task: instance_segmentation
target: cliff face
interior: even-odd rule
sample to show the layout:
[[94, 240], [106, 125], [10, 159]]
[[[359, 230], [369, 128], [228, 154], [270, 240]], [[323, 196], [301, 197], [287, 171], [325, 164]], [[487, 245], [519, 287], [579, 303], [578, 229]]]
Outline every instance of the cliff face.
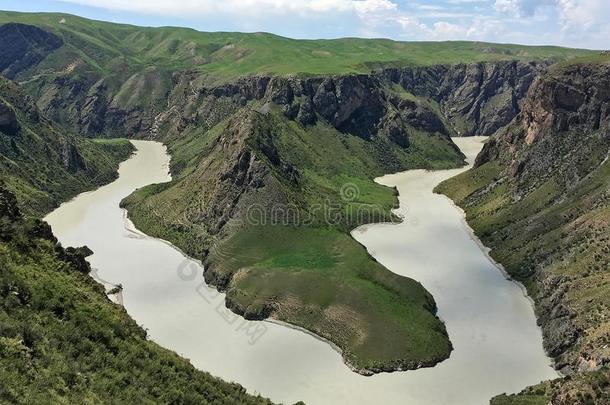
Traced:
[[[411, 126], [424, 131], [465, 135], [490, 135], [511, 121], [520, 110], [520, 103], [532, 81], [545, 65], [520, 62], [490, 62], [470, 65], [439, 66], [385, 70], [374, 74], [308, 78], [254, 76], [243, 78], [228, 84], [209, 86], [199, 74], [186, 72], [174, 73], [170, 80], [165, 73], [153, 71], [130, 76], [118, 87], [109, 84], [107, 79], [92, 80], [88, 78], [60, 77], [33, 90], [39, 97], [38, 105], [48, 116], [63, 120], [80, 132], [91, 135], [127, 133], [145, 137], [158, 137], [160, 128], [169, 128], [178, 133], [191, 124], [213, 126], [221, 118], [254, 100], [269, 102], [280, 106], [285, 116], [306, 126], [315, 124], [320, 119], [328, 122], [341, 132], [354, 134], [366, 138], [382, 129], [398, 142], [406, 146], [409, 142], [403, 126]], [[388, 88], [395, 85], [412, 94], [411, 103], [396, 97]], [[153, 89], [149, 93], [137, 95], [147, 86]], [[420, 97], [431, 101], [422, 104]]]
[[[165, 83], [159, 75], [153, 74], [146, 78], [132, 76], [120, 88], [111, 90], [105, 79], [94, 82], [68, 77], [57, 78], [35, 91], [39, 96], [38, 106], [50, 117], [62, 120], [80, 132], [93, 136], [108, 134], [129, 134], [142, 137], [157, 137], [177, 136], [190, 126], [209, 128], [254, 100], [279, 106], [285, 116], [305, 126], [312, 126], [319, 120], [324, 120], [342, 132], [368, 138], [383, 130], [399, 143], [409, 146], [405, 126], [410, 125], [418, 129], [450, 133], [436, 113], [421, 103], [406, 103], [386, 92], [382, 81], [377, 77], [365, 75], [305, 79], [255, 76], [240, 79], [236, 82], [212, 87], [205, 86], [199, 74], [186, 72], [174, 73], [170, 83]], [[140, 87], [139, 81], [150, 83], [159, 90], [140, 96], [150, 100], [146, 103], [139, 102], [137, 97], [124, 98], [124, 94], [131, 94]]]
[[400, 84], [406, 90], [416, 95], [432, 98], [439, 103], [443, 114], [458, 134], [462, 136], [479, 135], [484, 136], [491, 135], [506, 125], [519, 113], [521, 103], [533, 81], [548, 64], [534, 62], [530, 63], [511, 61], [454, 65], [443, 65], [428, 67], [418, 67], [402, 69], [390, 69], [383, 72], [383, 76], [392, 82]]
[[[375, 73], [304, 78], [269, 76], [249, 76], [226, 84], [214, 85], [199, 73], [160, 67], [138, 68], [125, 58], [114, 58], [111, 76], [92, 71], [82, 59], [78, 58], [54, 72], [52, 64], [46, 67], [42, 75], [33, 67], [64, 42], [58, 37], [37, 27], [20, 24], [4, 24], [0, 29], [5, 35], [0, 35], [3, 52], [0, 56], [0, 67], [8, 77], [18, 77], [37, 101], [37, 105], [46, 116], [88, 136], [131, 136], [161, 138], [176, 136], [190, 125], [212, 127], [225, 117], [253, 101], [269, 102], [279, 106], [285, 116], [305, 126], [311, 126], [321, 119], [344, 133], [350, 133], [366, 139], [381, 133], [404, 147], [409, 146], [409, 127], [421, 131], [466, 135], [490, 135], [513, 119], [520, 109], [520, 102], [535, 76], [540, 73], [545, 64], [508, 61], [381, 70]], [[409, 93], [406, 100], [391, 89]]]
[[477, 160], [474, 170], [444, 184], [439, 189], [453, 197], [466, 210], [469, 222], [487, 245], [493, 248], [492, 254], [516, 278], [525, 282], [536, 303], [536, 311], [543, 330], [546, 350], [555, 358], [557, 368], [567, 373], [599, 369], [610, 364], [609, 338], [607, 329], [610, 313], [607, 300], [610, 281], [610, 161], [610, 66], [606, 64], [575, 64], [551, 69], [533, 84], [516, 119], [487, 143]]
[[88, 140], [79, 139], [48, 119], [37, 109], [33, 100], [16, 84], [0, 77], [0, 154], [3, 158], [0, 164], [0, 175], [8, 188], [17, 195], [24, 211], [28, 214], [43, 214], [60, 202], [80, 192], [113, 179], [119, 162], [129, 156], [132, 149], [129, 143], [101, 145]]
[[404, 147], [409, 147], [409, 131], [414, 130], [447, 135], [451, 132], [445, 125], [442, 119], [428, 104], [415, 100], [406, 100], [386, 88], [387, 83], [375, 76], [363, 75], [305, 79], [274, 77], [253, 77], [243, 78], [234, 83], [208, 88], [197, 82], [197, 74], [176, 74], [176, 84], [169, 97], [169, 111], [158, 115], [151, 131], [151, 136], [157, 136], [161, 127], [169, 134], [179, 134], [189, 127], [211, 128], [225, 117], [253, 101], [257, 101], [265, 109], [272, 105], [277, 106], [285, 117], [307, 127], [320, 122], [326, 122], [342, 133], [355, 135], [367, 141], [380, 135]]

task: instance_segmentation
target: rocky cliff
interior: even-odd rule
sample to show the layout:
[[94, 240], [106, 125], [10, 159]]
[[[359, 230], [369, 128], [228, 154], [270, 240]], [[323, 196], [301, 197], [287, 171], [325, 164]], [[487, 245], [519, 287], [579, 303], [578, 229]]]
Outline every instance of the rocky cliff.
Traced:
[[556, 361], [556, 367], [564, 373], [570, 374], [607, 367], [610, 363], [608, 324], [610, 313], [607, 299], [610, 280], [610, 161], [610, 65], [606, 63], [557, 65], [534, 81], [516, 119], [487, 143], [477, 159], [475, 169], [443, 184], [438, 189], [450, 195], [466, 210], [469, 223], [492, 250], [492, 254], [512, 276], [525, 283], [536, 304], [536, 312], [543, 331], [545, 348]]
[[130, 155], [132, 148], [128, 142], [99, 144], [89, 140], [80, 139], [45, 117], [37, 108], [33, 100], [16, 84], [0, 76], [0, 157], [0, 174], [7, 187], [17, 195], [23, 211], [29, 214], [43, 214], [62, 201], [83, 191], [113, 179], [119, 162]]
[[[11, 23], [0, 27], [6, 35], [0, 35], [0, 67], [11, 77], [17, 76], [36, 99], [38, 107], [49, 117], [89, 136], [117, 136], [125, 134], [142, 137], [166, 138], [168, 130], [177, 135], [190, 125], [212, 127], [224, 117], [253, 101], [269, 102], [279, 106], [286, 117], [306, 126], [324, 120], [342, 132], [354, 134], [366, 138], [381, 131], [399, 144], [409, 146], [407, 126], [425, 131], [464, 135], [490, 135], [513, 119], [520, 109], [520, 103], [533, 80], [544, 67], [546, 63], [506, 61], [385, 69], [369, 74], [310, 77], [270, 76], [248, 76], [218, 86], [198, 72], [185, 70], [169, 70], [161, 66], [141, 68], [126, 58], [114, 58], [111, 75], [94, 71], [78, 56], [68, 64], [63, 58], [54, 70], [52, 61], [42, 70], [33, 67], [64, 43], [58, 36], [34, 26]], [[397, 90], [410, 99], [397, 98], [392, 90]]]
[[[342, 132], [368, 137], [381, 131], [403, 145], [408, 146], [407, 125], [428, 132], [441, 132], [454, 135], [490, 135], [511, 121], [520, 110], [520, 104], [529, 86], [545, 65], [540, 63], [510, 62], [490, 62], [470, 65], [444, 65], [418, 68], [390, 69], [367, 75], [343, 75], [311, 78], [256, 76], [242, 78], [228, 84], [210, 85], [197, 72], [177, 72], [172, 75], [156, 70], [126, 76], [118, 86], [115, 78], [111, 79], [60, 75], [49, 81], [29, 85], [30, 91], [38, 97], [38, 106], [48, 115], [89, 136], [128, 134], [141, 137], [165, 138], [167, 130], [177, 135], [190, 125], [212, 127], [222, 118], [253, 101], [269, 102], [279, 106], [286, 117], [306, 126], [321, 120], [329, 123]], [[409, 98], [396, 97], [396, 90]]]
[[382, 75], [391, 81], [399, 84], [406, 90], [418, 96], [428, 97], [439, 103], [441, 111], [458, 135], [464, 136], [477, 135], [486, 136], [491, 135], [506, 125], [519, 113], [521, 103], [534, 79], [547, 67], [549, 63], [531, 62], [501, 61], [499, 62], [432, 66], [385, 70]]

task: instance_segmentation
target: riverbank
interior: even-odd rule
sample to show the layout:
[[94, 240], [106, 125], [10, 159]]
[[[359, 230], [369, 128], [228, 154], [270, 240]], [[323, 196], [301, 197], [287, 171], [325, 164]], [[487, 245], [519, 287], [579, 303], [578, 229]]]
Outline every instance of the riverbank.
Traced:
[[[135, 155], [122, 169], [119, 179], [113, 184], [84, 195], [61, 207], [54, 217], [60, 240], [67, 245], [87, 245], [96, 252], [89, 260], [104, 280], [123, 285], [124, 307], [135, 320], [146, 328], [151, 339], [189, 359], [194, 366], [230, 381], [237, 381], [251, 393], [260, 393], [278, 402], [291, 403], [301, 400], [309, 404], [361, 404], [382, 400], [388, 404], [425, 404], [436, 403], [461, 405], [486, 404], [492, 396], [502, 392], [516, 392], [523, 386], [542, 379], [547, 371], [547, 360], [536, 341], [536, 325], [529, 305], [488, 261], [462, 227], [459, 216], [447, 201], [431, 191], [438, 177], [449, 176], [454, 173], [417, 171], [395, 175], [412, 184], [407, 187], [399, 185], [400, 209], [408, 206], [403, 224], [393, 225], [371, 225], [365, 234], [372, 235], [380, 231], [387, 248], [373, 247], [375, 259], [395, 273], [411, 271], [410, 276], [421, 281], [436, 297], [440, 316], [446, 323], [455, 348], [450, 358], [434, 367], [405, 372], [383, 373], [367, 377], [357, 374], [345, 366], [340, 355], [327, 343], [301, 331], [271, 322], [247, 321], [225, 309], [225, 295], [204, 284], [202, 264], [188, 258], [168, 243], [139, 233], [137, 238], [125, 227], [124, 212], [118, 205], [124, 197], [142, 185], [167, 179], [167, 155], [150, 149]], [[471, 295], [476, 309], [485, 308], [487, 316], [447, 300], [452, 297], [459, 303]], [[444, 256], [450, 255], [449, 263], [426, 263], [426, 257], [439, 258], [438, 246], [443, 246]], [[438, 206], [429, 203], [404, 201], [417, 194], [432, 197]], [[439, 218], [446, 220], [440, 231], [426, 232], [426, 225]], [[434, 254], [422, 255], [417, 252], [427, 252], [416, 241], [436, 250]], [[407, 255], [392, 261], [392, 248], [401, 251]], [[431, 181], [421, 187], [412, 188], [416, 179]], [[456, 251], [468, 251], [471, 255], [450, 258]], [[412, 271], [418, 269], [437, 278], [432, 280]], [[455, 282], [466, 277], [467, 290]], [[251, 337], [252, 331], [264, 331], [256, 340]], [[426, 215], [418, 209], [420, 205], [431, 210]], [[512, 329], [524, 330], [525, 334], [515, 336]], [[509, 296], [508, 301], [496, 302], [497, 297]], [[510, 329], [493, 332], [499, 326]], [[507, 306], [509, 312], [496, 311]], [[407, 233], [393, 234], [394, 229]], [[412, 214], [420, 219], [414, 222]]]

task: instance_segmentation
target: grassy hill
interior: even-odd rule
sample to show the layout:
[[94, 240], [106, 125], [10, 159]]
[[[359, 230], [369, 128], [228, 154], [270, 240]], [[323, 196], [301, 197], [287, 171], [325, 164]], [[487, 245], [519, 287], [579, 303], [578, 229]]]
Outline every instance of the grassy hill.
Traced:
[[530, 46], [459, 41], [447, 42], [401, 42], [384, 39], [366, 39], [350, 38], [330, 40], [297, 40], [266, 33], [246, 33], [202, 32], [191, 29], [172, 27], [149, 28], [90, 20], [72, 15], [53, 13], [30, 13], [0, 12], [0, 23], [16, 22], [34, 25], [54, 33], [64, 40], [66, 45], [53, 54], [52, 58], [44, 63], [41, 70], [46, 66], [51, 70], [62, 60], [67, 64], [78, 58], [90, 69], [107, 76], [115, 75], [117, 68], [126, 64], [130, 70], [141, 70], [151, 66], [164, 70], [183, 70], [188, 69], [212, 76], [217, 80], [226, 80], [245, 75], [277, 74], [281, 75], [292, 74], [326, 75], [331, 74], [367, 73], [376, 68], [415, 65], [447, 64], [505, 60], [564, 59], [592, 54], [592, 51], [548, 46]]
[[103, 288], [87, 275], [90, 269], [85, 259], [87, 249], [62, 248], [52, 234], [48, 225], [40, 220], [25, 220], [19, 212], [14, 196], [0, 185], [0, 315], [0, 402], [14, 404], [53, 403], [58, 404], [83, 403], [259, 404], [271, 404], [266, 399], [247, 395], [241, 386], [224, 382], [196, 369], [186, 360], [146, 339], [146, 332], [129, 317], [123, 308], [112, 303], [107, 297]]
[[[451, 349], [444, 326], [436, 317], [434, 300], [417, 282], [394, 274], [371, 259], [366, 250], [348, 235], [349, 231], [362, 223], [394, 220], [390, 212], [396, 201], [393, 190], [373, 183], [370, 178], [398, 167], [448, 167], [458, 165], [463, 161], [446, 135], [421, 134], [412, 136], [410, 149], [405, 149], [380, 135], [369, 141], [350, 135], [342, 134], [330, 125], [321, 123], [306, 129], [272, 109], [265, 113], [246, 107], [208, 131], [193, 131], [171, 145], [173, 181], [167, 184], [142, 188], [123, 202], [133, 222], [145, 232], [171, 241], [192, 256], [205, 259], [207, 281], [227, 292], [227, 306], [249, 319], [263, 319], [270, 316], [305, 328], [332, 341], [342, 349], [344, 360], [363, 373], [431, 365], [447, 357]], [[356, 194], [346, 195], [345, 184]]]

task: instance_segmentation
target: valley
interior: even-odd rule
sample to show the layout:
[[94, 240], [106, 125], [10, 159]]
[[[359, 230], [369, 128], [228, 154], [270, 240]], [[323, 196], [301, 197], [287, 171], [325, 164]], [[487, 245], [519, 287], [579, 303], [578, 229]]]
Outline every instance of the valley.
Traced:
[[[12, 253], [4, 283], [6, 319], [16, 316], [10, 299], [15, 277], [41, 294], [16, 268], [42, 244], [49, 249], [53, 270], [70, 261], [88, 278], [87, 256], [95, 279], [104, 284], [116, 304], [102, 297], [100, 305], [129, 319], [117, 303], [150, 331], [150, 339], [186, 357], [198, 368], [246, 387], [218, 382], [220, 395], [262, 403], [259, 393], [279, 402], [348, 403], [382, 398], [390, 403], [484, 403], [494, 395], [493, 404], [600, 403], [609, 396], [606, 281], [608, 272], [608, 148], [609, 120], [608, 54], [584, 49], [466, 42], [406, 42], [377, 39], [295, 40], [265, 33], [211, 33], [173, 27], [149, 28], [91, 20], [67, 14], [0, 12], [0, 183], [7, 202], [3, 222], [4, 252]], [[10, 327], [2, 332], [10, 351], [40, 357], [28, 334]], [[48, 229], [39, 235], [26, 224], [52, 212], [47, 218], [62, 244], [89, 247], [63, 251]], [[266, 329], [267, 342], [247, 343], [252, 327]], [[45, 314], [64, 322], [69, 301]], [[504, 269], [532, 297], [536, 318], [524, 292], [503, 276]], [[175, 359], [209, 387], [212, 378]], [[155, 391], [153, 398], [184, 398], [182, 392]], [[433, 188], [463, 208], [467, 225], [446, 197], [432, 194]], [[63, 373], [56, 383], [71, 386], [79, 382]], [[137, 348], [155, 346], [138, 332]], [[436, 386], [463, 374], [454, 385]], [[33, 243], [21, 246], [23, 234]], [[195, 402], [215, 402], [211, 396]]]
[[[119, 179], [91, 193], [85, 193], [45, 217], [61, 242], [67, 245], [86, 245], [96, 252], [89, 259], [97, 277], [111, 284], [121, 284], [120, 301], [130, 315], [146, 328], [152, 340], [188, 358], [193, 364], [227, 380], [237, 380], [252, 393], [259, 393], [281, 403], [293, 403], [299, 399], [309, 404], [369, 402], [382, 395], [387, 404], [483, 403], [497, 393], [507, 391], [518, 392], [522, 386], [557, 376], [542, 348], [540, 329], [536, 325], [531, 305], [518, 286], [505, 278], [472, 239], [459, 213], [446, 198], [432, 193], [433, 185], [466, 169], [430, 171], [414, 170], [377, 179], [382, 184], [398, 184], [401, 203], [397, 213], [405, 222], [394, 224], [365, 225], [352, 231], [354, 238], [365, 246], [377, 261], [391, 271], [420, 281], [439, 301], [439, 313], [447, 327], [454, 347], [450, 358], [434, 367], [405, 373], [384, 373], [370, 377], [360, 376], [344, 365], [339, 354], [325, 341], [318, 340], [310, 335], [277, 323], [246, 320], [224, 308], [229, 295], [221, 294], [202, 280], [203, 267], [163, 241], [146, 236], [135, 229], [118, 204], [132, 189], [150, 182], [167, 183], [168, 157], [160, 144], [134, 140], [138, 153], [119, 168]], [[456, 139], [471, 163], [482, 145], [480, 137]], [[443, 245], [444, 261], [436, 263], [425, 250], [434, 250], [439, 242]], [[470, 369], [469, 376], [438, 388], [437, 381], [453, 379], [464, 368]], [[429, 230], [444, 226], [444, 238]], [[227, 256], [227, 260], [248, 254], [242, 250]], [[485, 314], [477, 314], [477, 308], [487, 307]], [[473, 384], [482, 384], [486, 388], [472, 389]], [[388, 333], [390, 325], [378, 326]], [[413, 195], [421, 195], [422, 199], [414, 200]], [[269, 230], [263, 226], [259, 235]], [[508, 350], [509, 343], [519, 342]]]

